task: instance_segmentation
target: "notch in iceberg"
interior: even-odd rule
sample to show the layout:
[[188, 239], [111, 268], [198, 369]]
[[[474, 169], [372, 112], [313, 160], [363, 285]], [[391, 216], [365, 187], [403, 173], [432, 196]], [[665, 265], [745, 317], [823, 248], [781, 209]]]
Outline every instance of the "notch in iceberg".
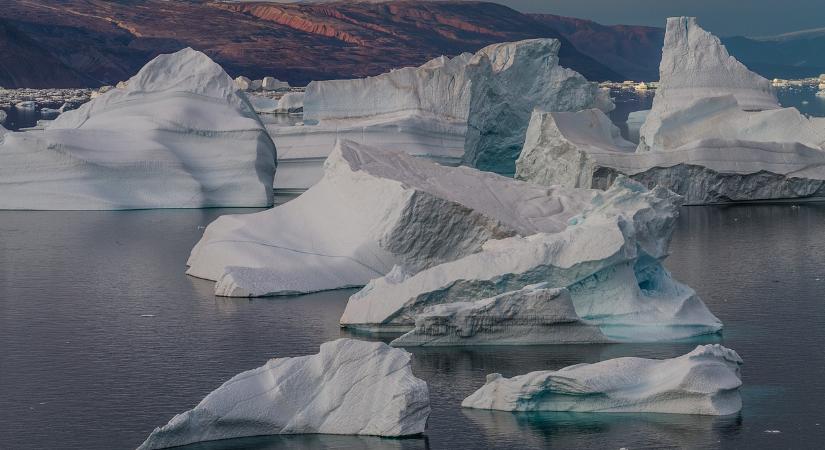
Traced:
[[479, 252], [408, 275], [398, 272], [371, 281], [365, 288], [351, 296], [340, 322], [342, 326], [369, 332], [406, 332], [413, 328], [417, 318], [433, 306], [458, 302], [471, 302], [519, 290], [532, 284], [545, 283], [547, 287], [564, 288], [569, 291], [576, 314], [587, 324], [597, 326], [606, 337], [613, 341], [638, 342], [680, 339], [718, 332], [722, 326], [692, 289], [674, 280], [661, 263], [665, 257], [681, 198], [663, 188], [648, 191], [636, 182], [621, 176], [611, 188], [592, 197], [588, 206], [561, 231], [487, 241]]
[[394, 150], [378, 149], [349, 142], [340, 142], [325, 163], [325, 175], [321, 181], [295, 200], [269, 210], [253, 214], [223, 216], [208, 226], [202, 239], [193, 249], [188, 262], [190, 275], [217, 281], [216, 294], [231, 296], [257, 296], [291, 294], [365, 285], [371, 279], [385, 275], [397, 264], [403, 272], [412, 273], [477, 252], [487, 240], [545, 232], [557, 232], [566, 228], [568, 219], [581, 212], [597, 193], [593, 191], [546, 188], [465, 167], [447, 167]]
[[661, 360], [630, 357], [618, 358], [591, 364], [578, 364], [555, 371], [537, 371], [507, 379], [496, 373], [488, 375], [486, 384], [462, 402], [462, 407], [469, 408], [510, 411], [612, 412], [639, 412], [714, 415], [727, 415], [737, 413], [743, 407], [740, 394], [742, 358], [734, 351], [715, 344], [699, 346], [688, 354], [676, 358]]
[[565, 289], [552, 289], [543, 283], [474, 302], [456, 302], [430, 306], [415, 318], [415, 329], [392, 341], [391, 345], [400, 347], [419, 346], [480, 345], [525, 345], [608, 342], [607, 338], [594, 326], [584, 323], [576, 313], [569, 292]]
[[42, 130], [27, 132], [7, 132], [0, 144], [0, 209], [132, 209], [147, 208], [256, 207], [272, 205], [272, 188], [276, 157], [275, 146], [247, 99], [221, 67], [203, 53], [187, 48], [172, 54], [160, 55], [148, 63], [122, 88], [112, 89], [73, 111], [65, 112]]
[[341, 434], [398, 437], [423, 433], [430, 411], [427, 384], [413, 375], [410, 366], [410, 354], [382, 343], [341, 339], [322, 344], [318, 355], [272, 359], [263, 366], [237, 375], [208, 395], [195, 408], [173, 417], [167, 425], [155, 429], [138, 450], [150, 450], [180, 446], [198, 442], [275, 434]]

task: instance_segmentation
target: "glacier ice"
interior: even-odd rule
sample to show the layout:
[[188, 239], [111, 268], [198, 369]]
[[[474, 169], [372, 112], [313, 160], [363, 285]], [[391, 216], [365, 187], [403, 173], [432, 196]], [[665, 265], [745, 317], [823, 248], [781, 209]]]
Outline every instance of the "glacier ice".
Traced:
[[431, 306], [415, 317], [415, 328], [390, 343], [394, 346], [407, 347], [411, 346], [478, 345], [524, 345], [609, 342], [596, 326], [586, 324], [576, 313], [569, 292], [565, 289], [547, 288], [547, 282], [476, 301], [445, 303]]
[[149, 62], [122, 88], [112, 89], [73, 111], [66, 112], [39, 131], [8, 133], [0, 144], [0, 209], [101, 209], [188, 208], [222, 206], [268, 206], [273, 202], [272, 188], [276, 156], [275, 146], [245, 96], [222, 69], [204, 54], [191, 49], [185, 49], [173, 54], [161, 55]]
[[661, 71], [662, 79], [651, 110], [636, 117], [645, 116], [639, 144], [634, 151], [632, 144], [619, 137], [618, 131], [599, 110], [570, 113], [534, 111], [518, 163], [516, 178], [538, 183], [590, 188], [605, 188], [620, 174], [625, 174], [647, 186], [662, 185], [685, 197], [686, 204], [695, 204], [825, 196], [825, 120], [805, 117], [796, 108], [780, 108], [769, 82], [748, 70], [728, 54], [717, 38], [701, 29], [692, 18], [670, 18], [668, 25]]
[[559, 66], [558, 53], [561, 45], [560, 41], [553, 39], [534, 39], [515, 43], [493, 44], [479, 51], [487, 58], [476, 58], [477, 74], [472, 81], [467, 120], [467, 132], [462, 163], [483, 170], [510, 175], [515, 172], [515, 161], [523, 146], [527, 124], [534, 109], [549, 111], [575, 111], [588, 108], [597, 108], [609, 113], [614, 107], [607, 91], [601, 90], [597, 83], [590, 82], [573, 70]]
[[318, 354], [299, 357], [275, 358], [258, 368], [238, 374], [207, 395], [197, 406], [172, 418], [165, 426], [156, 428], [138, 450], [150, 450], [180, 446], [198, 442], [254, 436], [281, 434], [338, 434], [398, 437], [423, 433], [430, 410], [427, 384], [412, 374], [409, 353], [382, 343], [345, 339], [323, 343]]
[[727, 415], [737, 413], [743, 407], [740, 394], [742, 360], [736, 352], [717, 344], [700, 346], [681, 357], [661, 360], [630, 357], [616, 358], [592, 364], [579, 364], [552, 371], [537, 371], [507, 379], [496, 373], [488, 375], [485, 385], [464, 400], [461, 405], [466, 408], [511, 411], [549, 411], [614, 413], [623, 412], [636, 412], [717, 415]]
[[448, 167], [395, 150], [375, 148], [345, 141], [338, 143], [326, 162], [323, 179], [300, 197], [270, 210], [252, 214], [223, 216], [208, 226], [201, 241], [193, 248], [188, 262], [190, 275], [216, 281], [216, 294], [230, 296], [258, 296], [292, 294], [364, 285], [372, 279], [387, 274], [397, 265], [401, 271], [411, 273], [476, 252], [490, 239], [564, 230], [568, 219], [581, 212], [597, 193], [593, 191], [547, 188], [466, 167]]
[[547, 110], [574, 110], [597, 107], [609, 110], [613, 105], [606, 93], [574, 71], [558, 66], [559, 41], [552, 39], [535, 39], [491, 45], [474, 54], [465, 53], [452, 58], [438, 57], [417, 68], [404, 68], [364, 79], [322, 81], [309, 83], [303, 99], [304, 124], [293, 126], [268, 125], [269, 130], [279, 148], [279, 176], [276, 180], [276, 189], [286, 191], [302, 191], [320, 179], [322, 162], [338, 140], [351, 140], [362, 144], [390, 147], [451, 165], [462, 163], [501, 173], [513, 174], [515, 159], [521, 149], [527, 122], [533, 109], [537, 107]]
[[620, 176], [606, 192], [578, 189], [573, 191], [593, 193], [589, 204], [568, 221], [570, 225], [558, 232], [542, 232], [524, 237], [518, 236], [484, 242], [481, 251], [410, 274], [398, 271], [370, 281], [362, 290], [351, 296], [340, 320], [342, 326], [368, 332], [406, 332], [417, 326], [416, 319], [427, 316], [429, 307], [456, 302], [471, 302], [512, 292], [533, 284], [546, 283], [548, 287], [568, 289], [577, 316], [587, 324], [596, 326], [611, 341], [640, 342], [680, 339], [719, 332], [722, 326], [692, 289], [674, 280], [660, 262], [666, 257], [670, 236], [678, 213], [679, 197], [662, 187], [649, 191], [636, 182]]

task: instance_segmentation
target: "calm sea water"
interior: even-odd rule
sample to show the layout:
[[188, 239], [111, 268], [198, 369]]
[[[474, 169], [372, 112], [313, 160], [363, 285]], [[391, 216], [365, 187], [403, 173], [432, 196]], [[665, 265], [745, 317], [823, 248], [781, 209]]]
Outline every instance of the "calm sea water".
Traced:
[[[212, 296], [212, 283], [183, 275], [187, 254], [208, 223], [228, 210], [162, 210], [119, 212], [36, 212], [0, 211], [0, 449], [128, 449], [136, 447], [157, 426], [198, 403], [202, 397], [239, 372], [262, 365], [268, 358], [316, 353], [321, 342], [348, 335], [336, 325], [351, 290], [279, 299], [225, 299]], [[721, 341], [744, 357], [744, 410], [737, 416], [721, 417], [639, 414], [524, 414], [461, 410], [460, 401], [483, 383], [486, 373], [499, 372], [506, 376], [623, 356], [674, 357], [693, 349], [695, 343], [632, 345], [623, 344], [415, 350], [413, 372], [428, 382], [433, 409], [426, 437], [400, 440], [327, 436], [271, 437], [198, 445], [191, 449], [349, 448], [638, 448], [642, 447], [737, 448], [816, 448], [825, 443], [825, 359], [821, 353], [825, 339], [825, 205], [809, 204], [794, 206], [788, 204], [684, 208], [667, 263], [677, 277], [695, 288], [726, 325]]]

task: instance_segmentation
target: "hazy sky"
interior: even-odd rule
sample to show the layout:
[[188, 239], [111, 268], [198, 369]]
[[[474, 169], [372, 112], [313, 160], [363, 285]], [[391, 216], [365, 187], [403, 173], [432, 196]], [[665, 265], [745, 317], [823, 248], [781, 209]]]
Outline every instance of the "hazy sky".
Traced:
[[825, 27], [825, 0], [492, 0], [509, 6], [522, 12], [542, 12], [590, 19], [605, 24], [629, 24], [650, 25], [663, 27], [667, 16], [697, 16], [701, 26], [721, 36], [739, 35], [752, 36], [772, 35], [798, 30]]

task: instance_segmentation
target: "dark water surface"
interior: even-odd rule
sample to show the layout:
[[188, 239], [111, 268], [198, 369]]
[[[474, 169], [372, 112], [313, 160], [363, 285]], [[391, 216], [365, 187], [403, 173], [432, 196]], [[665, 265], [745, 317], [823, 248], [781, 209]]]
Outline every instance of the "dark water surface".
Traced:
[[[134, 449], [155, 427], [165, 424], [173, 415], [190, 408], [232, 375], [262, 365], [269, 357], [314, 354], [322, 342], [347, 335], [336, 326], [350, 290], [279, 299], [225, 299], [212, 296], [212, 283], [183, 276], [185, 259], [207, 223], [228, 210], [165, 210], [120, 212], [36, 212], [0, 211], [0, 449]], [[696, 289], [726, 327], [721, 341], [744, 357], [744, 408], [740, 415], [723, 417], [641, 414], [524, 414], [461, 410], [460, 401], [483, 383], [486, 373], [499, 372], [506, 376], [623, 356], [674, 357], [690, 351], [696, 343], [629, 345], [625, 344], [414, 350], [414, 373], [429, 383], [433, 411], [426, 437], [400, 440], [327, 436], [270, 437], [190, 446], [196, 449], [350, 448], [642, 448], [820, 448], [825, 440], [825, 358], [822, 351], [825, 340], [825, 206], [813, 204], [794, 206], [786, 204], [687, 208], [679, 222], [668, 264], [676, 276]]]

